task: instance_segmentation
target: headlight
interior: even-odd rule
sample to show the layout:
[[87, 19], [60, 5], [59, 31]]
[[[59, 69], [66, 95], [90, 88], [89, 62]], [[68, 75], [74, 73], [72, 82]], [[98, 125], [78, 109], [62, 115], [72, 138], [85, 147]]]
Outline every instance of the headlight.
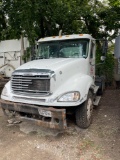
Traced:
[[79, 100], [80, 98], [80, 93], [76, 91], [72, 92], [70, 92], [63, 95], [59, 98], [58, 99], [59, 102], [75, 102]]
[[7, 92], [7, 88], [5, 86], [2, 91], [2, 95], [4, 96], [8, 96]]

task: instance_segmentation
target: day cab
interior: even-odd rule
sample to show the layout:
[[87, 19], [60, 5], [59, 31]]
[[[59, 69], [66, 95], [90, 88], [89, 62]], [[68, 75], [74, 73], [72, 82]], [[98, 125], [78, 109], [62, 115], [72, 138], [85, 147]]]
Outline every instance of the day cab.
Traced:
[[38, 52], [37, 52], [34, 60], [22, 65], [15, 70], [12, 74], [11, 80], [6, 84], [2, 92], [1, 97], [1, 107], [6, 115], [12, 114], [11, 115], [20, 119], [30, 121], [39, 125], [42, 126], [59, 129], [67, 129], [67, 123], [66, 118], [68, 114], [75, 114], [76, 122], [77, 125], [82, 128], [86, 128], [90, 126], [92, 120], [93, 104], [97, 104], [100, 98], [96, 96], [97, 91], [99, 86], [95, 85], [95, 59], [96, 45], [96, 41], [91, 35], [85, 34], [72, 34], [74, 35], [55, 36], [51, 37], [41, 38], [38, 42]]

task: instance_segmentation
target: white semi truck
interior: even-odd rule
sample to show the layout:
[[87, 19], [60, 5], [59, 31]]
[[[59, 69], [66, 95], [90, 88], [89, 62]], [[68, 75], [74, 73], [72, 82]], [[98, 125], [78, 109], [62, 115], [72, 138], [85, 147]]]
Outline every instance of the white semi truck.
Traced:
[[[63, 129], [67, 128], [67, 124], [66, 117], [68, 112], [75, 114], [76, 122], [77, 125], [82, 128], [86, 128], [90, 126], [92, 119], [93, 105], [97, 105], [100, 99], [101, 98], [97, 96], [97, 92], [100, 86], [103, 89], [101, 81], [98, 87], [95, 83], [95, 62], [96, 44], [96, 40], [90, 35], [86, 34], [82, 34], [78, 35], [74, 34], [75, 35], [53, 36], [54, 37], [41, 38], [38, 42], [38, 51], [36, 55], [36, 59], [21, 66], [15, 70], [12, 74], [11, 80], [6, 84], [3, 90], [1, 95], [1, 99], [0, 103], [3, 110], [6, 115], [9, 113], [18, 118], [24, 121], [25, 120], [30, 121], [39, 125], [59, 129]], [[106, 51], [106, 45], [104, 45], [103, 52]]]

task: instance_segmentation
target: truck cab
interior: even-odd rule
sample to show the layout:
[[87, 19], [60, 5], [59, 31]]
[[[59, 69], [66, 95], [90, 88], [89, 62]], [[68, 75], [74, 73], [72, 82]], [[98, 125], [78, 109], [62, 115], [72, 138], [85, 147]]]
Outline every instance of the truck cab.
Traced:
[[12, 74], [11, 80], [6, 84], [2, 92], [1, 97], [1, 106], [6, 116], [8, 112], [12, 114], [13, 112], [13, 116], [23, 120], [31, 121], [42, 126], [44, 126], [52, 128], [63, 129], [67, 128], [66, 113], [70, 111], [75, 114], [76, 120], [77, 125], [82, 128], [86, 128], [90, 126], [92, 119], [93, 104], [96, 99], [96, 93], [99, 87], [95, 85], [95, 52], [96, 48], [95, 39], [91, 35], [85, 34], [81, 34], [77, 35], [71, 35], [57, 36], [42, 38], [38, 41], [38, 50], [34, 60], [23, 65], [17, 68]]

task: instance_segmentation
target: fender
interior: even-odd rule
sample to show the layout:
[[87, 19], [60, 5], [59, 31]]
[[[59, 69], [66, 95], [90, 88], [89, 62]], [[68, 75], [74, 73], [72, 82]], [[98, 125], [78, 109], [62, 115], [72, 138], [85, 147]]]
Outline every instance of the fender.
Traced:
[[[54, 94], [54, 95], [59, 96], [64, 94], [65, 93], [73, 91], [79, 91], [80, 93], [80, 100], [77, 104], [76, 102], [76, 105], [82, 104], [87, 98], [88, 93], [91, 88], [94, 84], [94, 82], [92, 78], [93, 77], [88, 76], [90, 75], [80, 74], [78, 74], [72, 77], [61, 86], [59, 88]], [[70, 102], [69, 105], [71, 106]]]

